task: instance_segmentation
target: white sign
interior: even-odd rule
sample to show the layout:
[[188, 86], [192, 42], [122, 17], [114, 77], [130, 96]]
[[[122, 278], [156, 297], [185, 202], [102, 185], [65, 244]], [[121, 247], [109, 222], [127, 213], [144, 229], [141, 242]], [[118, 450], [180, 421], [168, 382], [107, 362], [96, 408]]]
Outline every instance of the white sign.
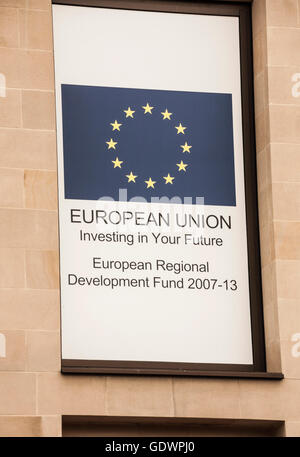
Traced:
[[58, 150], [62, 339], [62, 359], [67, 360], [171, 362], [253, 365], [249, 290], [245, 205], [239, 35], [239, 19], [235, 17], [132, 11], [53, 5]]

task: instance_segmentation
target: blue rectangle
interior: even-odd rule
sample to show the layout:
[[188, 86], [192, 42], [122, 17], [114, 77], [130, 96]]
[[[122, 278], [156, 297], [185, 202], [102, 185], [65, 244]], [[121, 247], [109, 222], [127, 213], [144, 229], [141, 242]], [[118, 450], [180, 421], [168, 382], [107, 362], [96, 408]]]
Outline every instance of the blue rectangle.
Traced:
[[231, 94], [206, 93], [68, 85], [62, 85], [63, 140], [64, 158], [65, 199], [95, 200], [112, 198], [118, 201], [120, 189], [127, 189], [127, 200], [137, 197], [142, 198], [149, 202], [155, 197], [166, 197], [174, 202], [196, 203], [196, 197], [203, 198], [206, 205], [236, 206], [233, 135], [232, 100]]

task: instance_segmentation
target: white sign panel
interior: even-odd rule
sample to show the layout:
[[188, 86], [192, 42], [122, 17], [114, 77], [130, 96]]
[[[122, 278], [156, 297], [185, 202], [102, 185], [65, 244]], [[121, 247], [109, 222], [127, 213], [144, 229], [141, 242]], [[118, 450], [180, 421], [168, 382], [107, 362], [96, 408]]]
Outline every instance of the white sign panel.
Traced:
[[62, 326], [62, 359], [68, 361], [155, 362], [252, 366], [253, 358], [248, 269], [247, 237], [244, 179], [239, 30], [239, 18], [233, 17], [166, 13], [53, 5], [58, 150], [60, 250]]

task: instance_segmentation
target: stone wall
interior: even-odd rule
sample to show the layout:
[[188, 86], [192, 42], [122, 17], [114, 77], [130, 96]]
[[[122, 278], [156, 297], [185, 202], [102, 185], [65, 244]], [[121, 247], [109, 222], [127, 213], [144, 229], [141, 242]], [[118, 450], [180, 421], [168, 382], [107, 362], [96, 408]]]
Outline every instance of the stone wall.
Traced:
[[284, 381], [122, 376], [77, 376], [60, 374], [60, 327], [56, 147], [51, 2], [47, 0], [0, 0], [0, 436], [59, 436], [61, 432], [61, 415], [76, 415], [213, 418], [218, 419], [254, 419], [285, 420], [287, 435], [300, 435], [300, 302], [300, 0], [254, 0], [253, 5], [253, 34], [258, 182], [258, 187], [267, 362], [269, 371], [284, 371]]

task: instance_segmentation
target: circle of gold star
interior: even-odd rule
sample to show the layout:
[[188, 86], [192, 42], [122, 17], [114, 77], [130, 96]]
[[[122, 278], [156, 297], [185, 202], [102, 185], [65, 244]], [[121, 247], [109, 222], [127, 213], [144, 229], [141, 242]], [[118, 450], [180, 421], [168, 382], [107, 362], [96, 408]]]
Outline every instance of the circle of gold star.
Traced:
[[177, 134], [181, 134], [179, 133], [185, 134], [184, 130], [188, 127], [181, 126], [183, 125], [180, 123], [179, 126], [175, 126], [175, 127], [177, 130]]
[[148, 102], [146, 106], [142, 106], [142, 107], [144, 110], [144, 114], [150, 113], [151, 115], [152, 113], [152, 109], [155, 107], [151, 107], [149, 104]]
[[[150, 177], [146, 180], [144, 180], [147, 189], [155, 189], [155, 184], [158, 182]], [[150, 105], [148, 101], [146, 104], [141, 106], [144, 111], [143, 115], [144, 114], [153, 114], [152, 111], [156, 108]], [[181, 160], [180, 162], [175, 164], [178, 168], [177, 172], [186, 172], [186, 169], [189, 165]], [[171, 121], [172, 112], [169, 112], [167, 108], [159, 113], [162, 115], [162, 120], [167, 120]], [[125, 114], [126, 118], [134, 118], [134, 113], [137, 112], [128, 105], [128, 108], [123, 110]], [[138, 176], [133, 173], [133, 171], [125, 175], [128, 183], [135, 183]], [[177, 131], [177, 135], [181, 134], [185, 135], [185, 131], [187, 127], [182, 125], [181, 121], [179, 124], [174, 126]], [[112, 127], [112, 131], [120, 131], [120, 127], [124, 125], [116, 120], [110, 123]], [[162, 177], [166, 185], [167, 183], [172, 185], [175, 178], [175, 176], [171, 176], [168, 171], [168, 175]], [[190, 149], [192, 148], [192, 145], [189, 145], [187, 141], [182, 145], [180, 145], [183, 153], [191, 153]], [[111, 161], [114, 164], [113, 169], [117, 168], [122, 169], [122, 164], [125, 162], [116, 157], [116, 159]], [[111, 139], [105, 143], [108, 145], [108, 149], [112, 149], [116, 150], [116, 146], [118, 143], [111, 138]]]
[[115, 160], [112, 160], [113, 165], [114, 163], [114, 168], [121, 168], [121, 163], [122, 165], [123, 161], [120, 161], [117, 156]]
[[165, 112], [161, 112], [162, 116], [163, 114], [163, 119], [166, 119], [171, 120], [171, 115], [174, 113], [169, 113], [167, 109], [166, 108]]
[[178, 167], [178, 171], [186, 171], [186, 166], [187, 168], [188, 164], [183, 163], [182, 159], [181, 162], [175, 165], [179, 166]]
[[150, 176], [148, 180], [145, 180], [146, 185], [147, 183], [147, 188], [151, 188], [150, 187], [154, 189], [154, 184], [155, 186], [156, 182], [155, 180], [154, 182]]
[[187, 143], [186, 141], [184, 145], [181, 145], [181, 146], [183, 149], [182, 153], [183, 151], [183, 153], [186, 152], [190, 153], [190, 149], [192, 146], [187, 144]]
[[117, 121], [116, 119], [114, 123], [110, 123], [111, 126], [112, 124], [113, 130], [114, 131], [116, 130], [120, 131], [120, 126], [122, 126], [122, 124], [117, 122]]
[[130, 117], [133, 118], [133, 114], [136, 112], [132, 110], [131, 109], [129, 106], [127, 110], [124, 110], [125, 115], [126, 113], [126, 118]]
[[171, 177], [169, 173], [168, 174], [168, 175], [163, 177], [164, 180], [165, 178], [165, 184], [169, 184], [167, 183], [173, 184], [173, 179], [174, 181], [175, 177]]
[[110, 148], [116, 149], [115, 144], [116, 146], [117, 142], [114, 142], [113, 139], [109, 139], [111, 140], [106, 142], [108, 145], [108, 149], [112, 149]]
[[137, 177], [137, 175], [134, 175], [132, 172], [132, 170], [129, 175], [126, 175], [127, 179], [128, 177], [128, 182], [135, 182], [133, 183], [137, 182], [135, 180]]

